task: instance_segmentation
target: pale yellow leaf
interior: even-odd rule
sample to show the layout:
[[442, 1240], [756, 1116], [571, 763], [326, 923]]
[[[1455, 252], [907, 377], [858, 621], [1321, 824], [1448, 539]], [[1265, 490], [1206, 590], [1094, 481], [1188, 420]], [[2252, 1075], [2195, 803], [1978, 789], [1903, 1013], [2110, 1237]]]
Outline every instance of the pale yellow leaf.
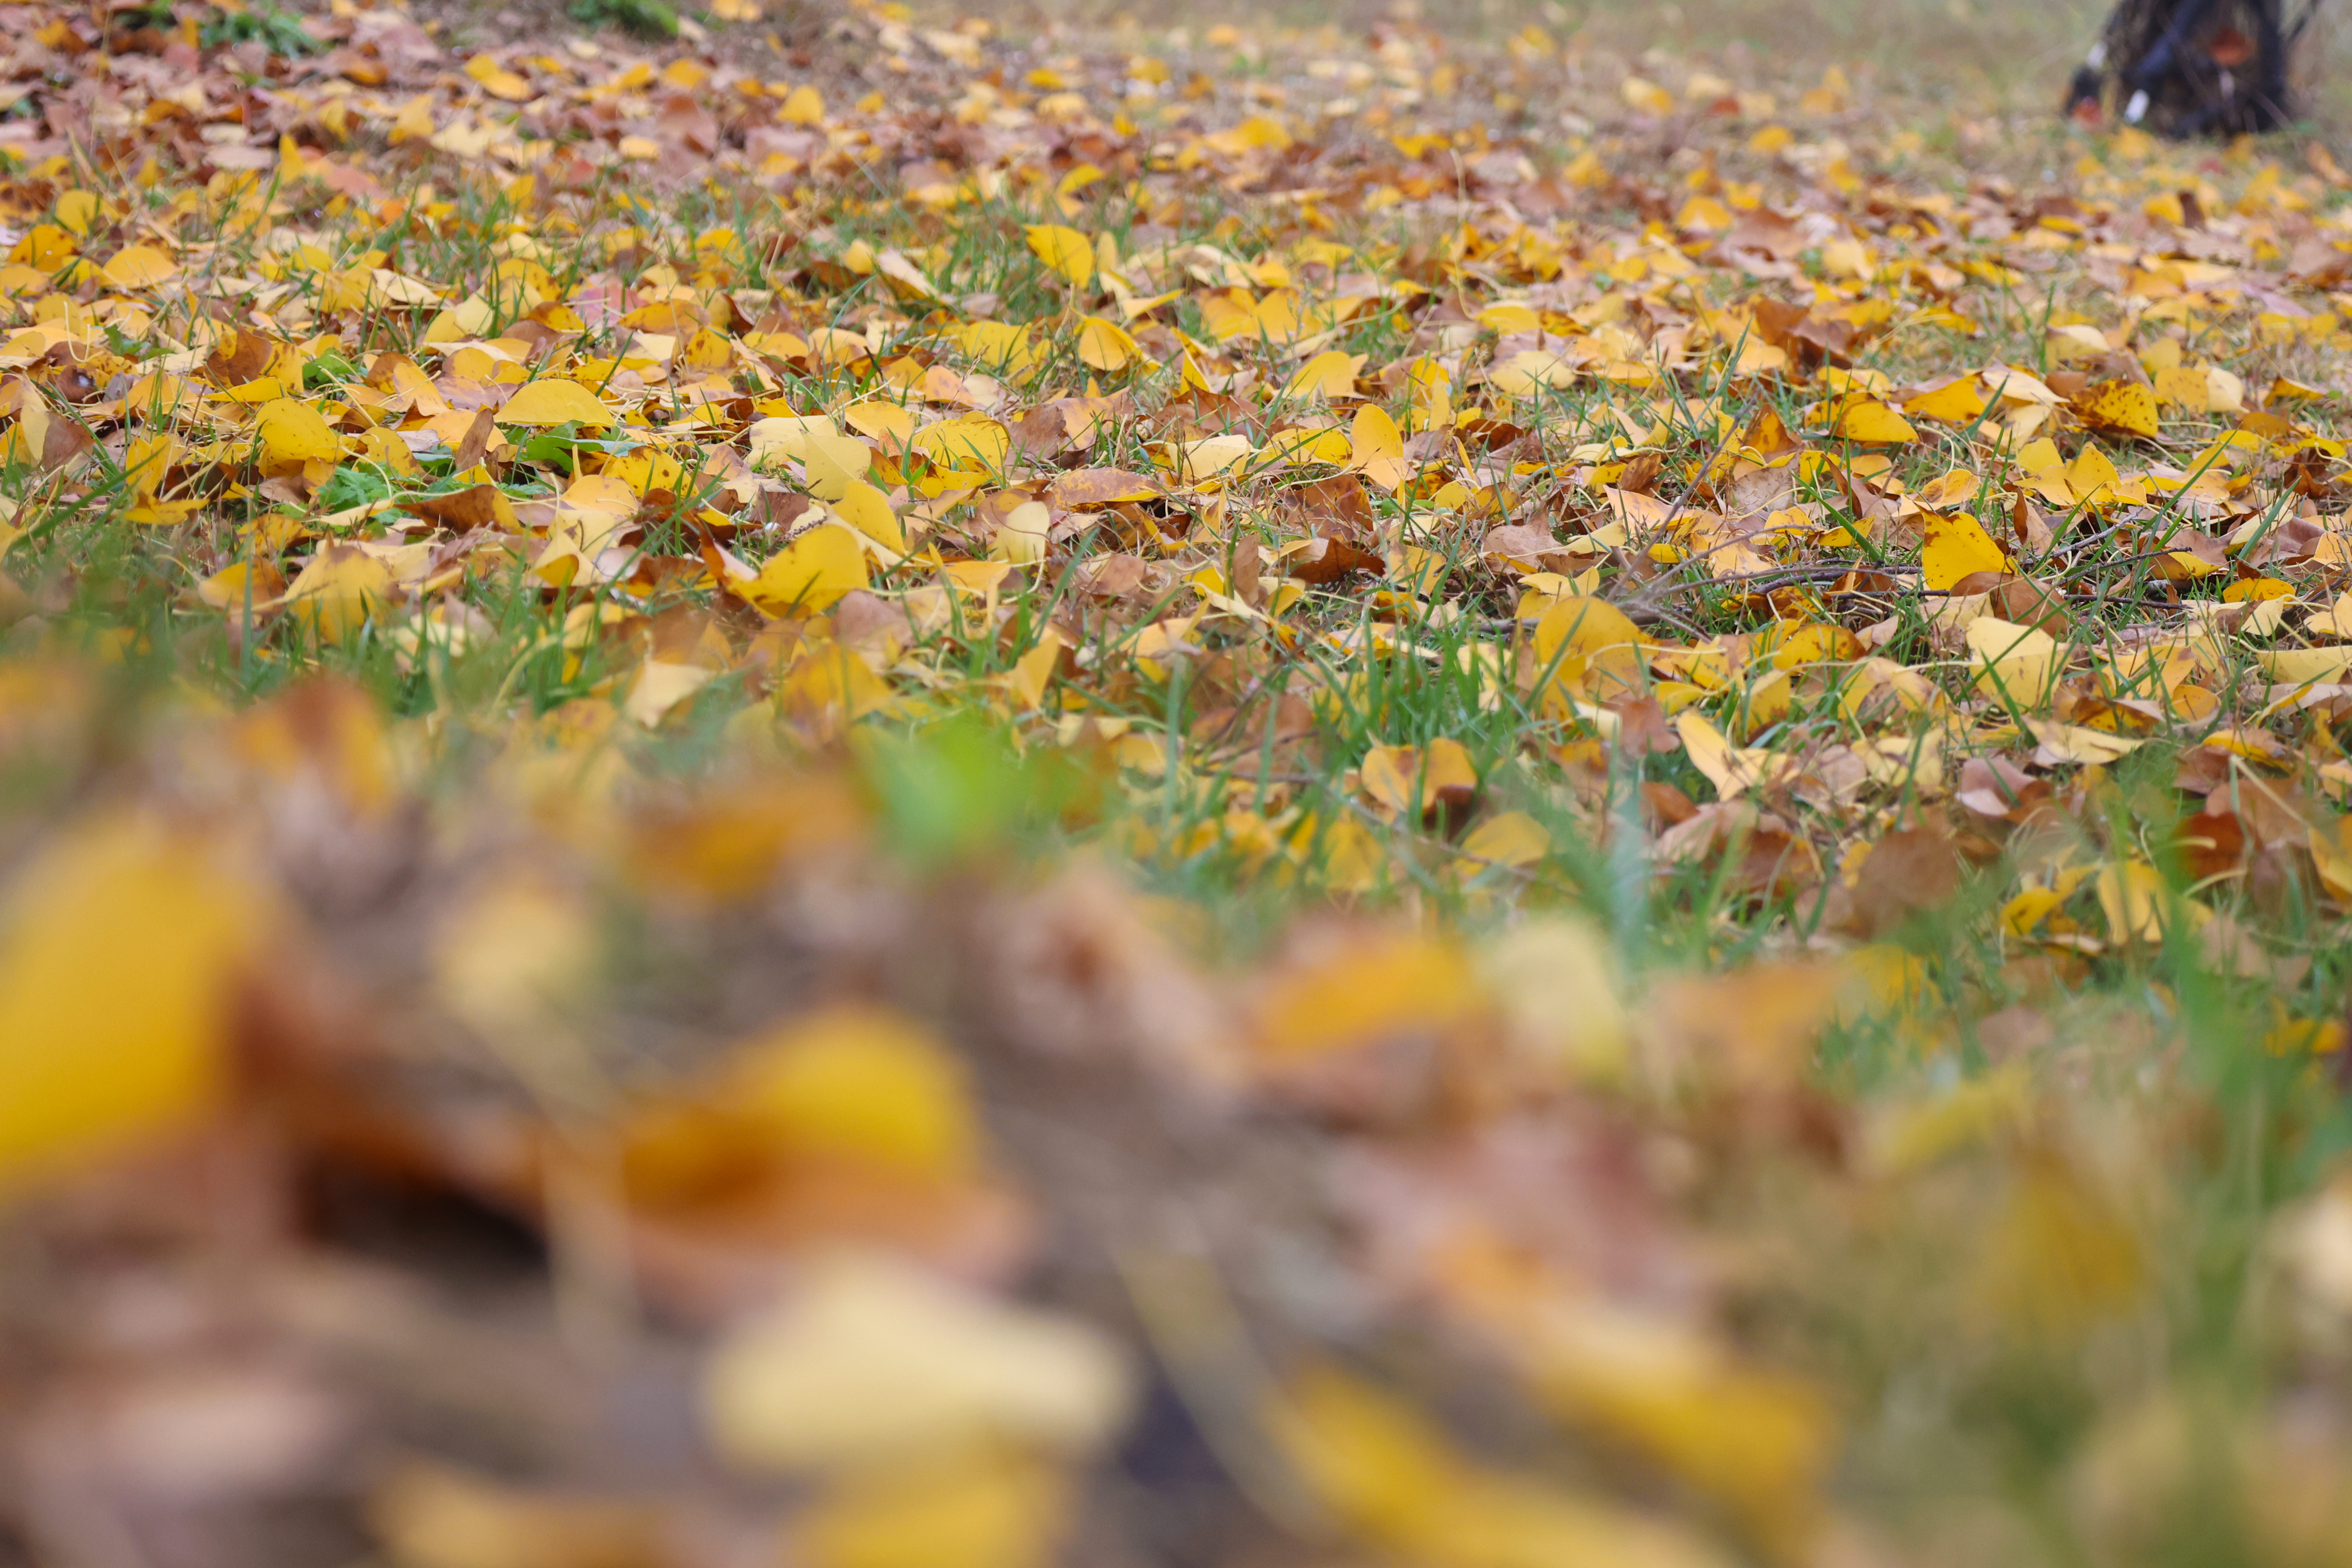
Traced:
[[190, 1121], [205, 1111], [221, 1082], [234, 971], [253, 941], [259, 906], [244, 886], [215, 868], [196, 848], [146, 824], [111, 818], [56, 839], [32, 855], [0, 905], [0, 1190]]
[[562, 378], [544, 378], [523, 384], [498, 411], [495, 417], [498, 424], [547, 426], [572, 423], [593, 427], [616, 425], [616, 416], [593, 393], [577, 382]]
[[1478, 1002], [1475, 976], [1464, 953], [1450, 941], [1402, 931], [1368, 937], [1274, 979], [1260, 995], [1255, 1011], [1255, 1042], [1260, 1054], [1276, 1063], [1313, 1058], [1391, 1035], [1441, 1029], [1467, 1016]]
[[1003, 424], [984, 415], [974, 412], [924, 426], [912, 436], [911, 446], [939, 467], [964, 470], [978, 469], [991, 473], [1002, 473], [1011, 448], [1011, 434]]
[[179, 269], [174, 262], [161, 250], [144, 244], [132, 244], [117, 252], [104, 266], [100, 273], [110, 287], [119, 289], [132, 290], [153, 288], [176, 277]]
[[1081, 232], [1064, 225], [1029, 225], [1025, 231], [1029, 249], [1052, 271], [1075, 287], [1082, 287], [1091, 281], [1097, 270], [1097, 258], [1094, 246]]
[[1970, 620], [1963, 635], [1977, 661], [1976, 687], [1981, 695], [2015, 705], [2037, 706], [2045, 700], [2061, 668], [2062, 648], [2049, 634], [2037, 627], [2014, 624], [1989, 615]]
[[914, 439], [918, 426], [917, 412], [902, 404], [879, 400], [868, 400], [851, 405], [841, 411], [841, 422], [855, 431], [891, 449], [903, 449]]
[[316, 408], [292, 399], [280, 398], [266, 404], [258, 410], [255, 429], [261, 464], [267, 471], [298, 468], [309, 462], [335, 462], [342, 455], [340, 438]]
[[1020, 503], [1005, 515], [991, 542], [990, 559], [1028, 565], [1044, 559], [1048, 550], [1051, 510], [1044, 502], [1030, 500]]
[[1531, 1062], [1582, 1079], [1615, 1080], [1628, 1065], [1628, 1017], [1606, 940], [1591, 923], [1576, 916], [1544, 914], [1527, 919], [1487, 939], [1475, 960], [1481, 980], [1505, 1016], [1515, 1048]]
[[1119, 1349], [1088, 1323], [992, 1301], [878, 1258], [838, 1257], [814, 1262], [798, 1289], [779, 1306], [730, 1331], [711, 1356], [702, 1378], [702, 1406], [713, 1445], [730, 1462], [756, 1470], [815, 1470], [923, 1458], [987, 1442], [1023, 1443], [1075, 1454], [1098, 1447], [1122, 1426], [1131, 1403], [1131, 1380]]
[[1120, 370], [1142, 357], [1142, 351], [1131, 335], [1118, 324], [1100, 316], [1087, 316], [1081, 324], [1078, 347], [1081, 361], [1090, 368], [1108, 374]]
[[373, 613], [400, 596], [390, 566], [352, 543], [322, 545], [270, 607], [281, 609], [321, 643], [347, 644], [353, 639]]
[[865, 588], [869, 581], [865, 552], [856, 534], [844, 525], [826, 523], [808, 530], [763, 563], [756, 578], [733, 585], [733, 593], [763, 611], [779, 616], [812, 614], [823, 611], [850, 592]]
[[903, 527], [885, 493], [865, 480], [850, 480], [828, 504], [835, 515], [859, 533], [898, 554], [904, 554], [908, 547]]
[[1508, 867], [1521, 867], [1541, 860], [1550, 850], [1550, 834], [1533, 817], [1525, 812], [1507, 811], [1482, 821], [1463, 838], [1461, 847], [1465, 854]]
[[623, 707], [624, 715], [633, 722], [648, 729], [658, 726], [666, 715], [712, 679], [717, 672], [700, 666], [650, 659], [639, 667]]
[[1304, 363], [1283, 387], [1283, 397], [1327, 400], [1351, 395], [1356, 379], [1366, 361], [1366, 356], [1350, 354], [1337, 349], [1321, 352]]

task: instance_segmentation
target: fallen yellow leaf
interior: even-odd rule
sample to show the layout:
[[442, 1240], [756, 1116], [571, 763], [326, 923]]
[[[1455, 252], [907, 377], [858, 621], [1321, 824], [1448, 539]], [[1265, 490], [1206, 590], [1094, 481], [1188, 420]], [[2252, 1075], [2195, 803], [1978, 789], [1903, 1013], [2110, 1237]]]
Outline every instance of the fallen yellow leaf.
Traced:
[[1125, 1356], [1101, 1332], [1084, 1321], [999, 1304], [882, 1259], [843, 1256], [815, 1262], [791, 1298], [730, 1332], [711, 1354], [701, 1381], [702, 1407], [713, 1445], [732, 1464], [757, 1470], [824, 1470], [882, 1461], [918, 1461], [996, 1439], [1077, 1455], [1101, 1446], [1124, 1424], [1132, 1398]]
[[179, 269], [176, 264], [160, 249], [142, 244], [132, 244], [117, 252], [103, 267], [102, 275], [109, 286], [119, 289], [134, 290], [155, 287], [176, 277]]
[[512, 425], [551, 426], [571, 423], [592, 427], [611, 426], [618, 422], [614, 415], [593, 393], [575, 381], [561, 378], [544, 378], [523, 384], [496, 413], [497, 423]]
[[236, 969], [255, 939], [259, 905], [242, 884], [220, 871], [195, 847], [142, 822], [107, 818], [53, 842], [18, 873], [0, 907], [0, 1191], [191, 1121], [207, 1110], [225, 1081], [224, 1045]]
[[258, 411], [255, 430], [260, 463], [266, 472], [279, 472], [299, 469], [307, 462], [336, 462], [341, 456], [341, 440], [316, 408], [292, 399], [279, 398], [264, 405]]
[[2086, 389], [2074, 401], [2074, 407], [2086, 422], [2097, 427], [2152, 440], [2159, 433], [2157, 395], [2149, 388], [2131, 381], [2110, 380]]
[[1886, 405], [1873, 399], [1851, 403], [1839, 413], [1832, 433], [1839, 438], [1868, 444], [1897, 444], [1916, 441], [1918, 433], [1903, 416]]
[[1927, 588], [1937, 591], [1948, 590], [1963, 579], [1976, 573], [2004, 573], [2010, 569], [2010, 558], [1970, 513], [1924, 513], [1922, 521], [1925, 535], [1921, 552], [1922, 580]]
[[340, 645], [351, 642], [373, 613], [399, 596], [389, 565], [352, 543], [335, 543], [321, 547], [270, 607], [281, 609], [320, 643]]
[[1097, 261], [1094, 247], [1082, 233], [1065, 225], [1029, 225], [1025, 230], [1028, 247], [1049, 269], [1075, 287], [1083, 287], [1094, 279]]
[[869, 580], [864, 549], [848, 527], [829, 523], [807, 530], [766, 562], [754, 580], [732, 584], [734, 594], [769, 614], [780, 616], [820, 613], [848, 593], [866, 587]]

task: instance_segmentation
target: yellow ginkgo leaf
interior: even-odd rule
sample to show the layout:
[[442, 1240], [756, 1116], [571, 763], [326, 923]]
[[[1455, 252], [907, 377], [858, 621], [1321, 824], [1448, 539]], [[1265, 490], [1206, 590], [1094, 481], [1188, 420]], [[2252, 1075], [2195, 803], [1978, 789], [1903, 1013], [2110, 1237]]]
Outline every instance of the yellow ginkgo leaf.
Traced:
[[434, 135], [436, 127], [431, 94], [420, 94], [406, 101], [395, 115], [388, 133], [388, 142], [396, 146], [413, 141], [426, 141]]
[[820, 431], [834, 437], [840, 433], [830, 418], [821, 414], [773, 416], [754, 422], [746, 433], [749, 445], [747, 460], [753, 468], [768, 468], [782, 460], [805, 460], [812, 433]]
[[188, 458], [188, 447], [169, 433], [136, 437], [126, 445], [122, 461], [125, 480], [134, 496], [142, 502], [152, 502], [163, 487], [173, 466]]
[[824, 500], [834, 502], [872, 471], [874, 450], [853, 436], [825, 428], [809, 430], [803, 440], [803, 466], [809, 489]]
[[278, 398], [264, 405], [258, 412], [255, 432], [260, 464], [266, 473], [297, 469], [308, 462], [335, 462], [341, 455], [341, 440], [318, 410], [294, 399]]
[[1640, 689], [1645, 664], [1639, 627], [1620, 609], [1601, 599], [1580, 595], [1565, 595], [1553, 601], [1538, 622], [1532, 636], [1532, 651], [1537, 671], [1570, 689], [1609, 698]]
[[1465, 854], [1510, 868], [1536, 863], [1550, 852], [1550, 835], [1534, 817], [1522, 811], [1507, 811], [1483, 821], [1463, 838], [1461, 847]]
[[716, 671], [698, 666], [650, 658], [640, 666], [622, 708], [624, 717], [646, 729], [657, 728], [664, 717], [716, 677]]
[[100, 272], [104, 281], [112, 289], [131, 290], [155, 287], [174, 278], [179, 270], [175, 263], [160, 249], [142, 244], [132, 244], [120, 250], [107, 262]]
[[[2022, 1162], [2004, 1203], [1981, 1240], [1965, 1295], [1973, 1312], [2038, 1336], [2078, 1332], [2088, 1325], [2129, 1310], [2143, 1291], [2149, 1261], [2126, 1216], [2108, 1197], [2057, 1157], [2039, 1152]], [[2107, 893], [2116, 895], [2114, 935], [2124, 942], [2144, 931], [2152, 938], [2161, 935], [2160, 905], [2148, 880], [2152, 867], [2103, 869], [2098, 884], [2103, 912], [2108, 910]]]
[[1504, 302], [1488, 306], [1478, 311], [1475, 319], [1480, 326], [1499, 335], [1540, 331], [1540, 318], [1533, 307], [1520, 302]]
[[1360, 468], [1371, 462], [1402, 458], [1402, 437], [1398, 426], [1385, 410], [1375, 405], [1368, 404], [1358, 410], [1350, 428], [1350, 467]]
[[1922, 514], [1926, 536], [1920, 555], [1924, 584], [1930, 591], [1946, 591], [1974, 573], [2001, 573], [2010, 569], [2010, 558], [1971, 514], [1965, 512]]
[[[1456, 1450], [1444, 1429], [1393, 1396], [1343, 1373], [1314, 1368], [1270, 1401], [1265, 1428], [1309, 1497], [1344, 1529], [1381, 1547], [1382, 1558], [1417, 1563], [1510, 1568], [1539, 1564], [1609, 1564], [1612, 1568], [1725, 1568], [1730, 1559], [1693, 1529], [1656, 1519], [1595, 1492], [1568, 1490], [1549, 1480], [1488, 1470]], [[1643, 1343], [1634, 1363], [1646, 1374], [1662, 1365], [1680, 1369], [1687, 1358], [1676, 1352], [1662, 1357]]]
[[690, 1209], [771, 1168], [781, 1176], [814, 1162], [929, 1184], [964, 1183], [984, 1163], [983, 1134], [961, 1058], [917, 1022], [885, 1009], [843, 1005], [803, 1015], [740, 1046], [727, 1067], [688, 1092], [652, 1100], [635, 1111], [624, 1131], [620, 1152], [621, 1176], [631, 1201], [656, 1210]]
[[54, 205], [58, 224], [78, 237], [86, 239], [90, 236], [102, 214], [102, 203], [95, 192], [75, 188], [58, 195]]
[[[437, 921], [428, 982], [436, 1001], [484, 1039], [545, 1039], [562, 1024], [564, 1007], [592, 979], [600, 947], [594, 920], [575, 900], [542, 879], [525, 873], [483, 886], [453, 904]], [[668, 679], [659, 672], [687, 668], [652, 660], [644, 667], [629, 700], [628, 717], [649, 726], [658, 721], [659, 711], [648, 711], [651, 698]]]
[[271, 607], [281, 608], [322, 643], [343, 644], [354, 637], [374, 609], [395, 599], [398, 590], [387, 563], [352, 544], [330, 544], [319, 550]]
[[1061, 658], [1067, 647], [1060, 636], [1049, 627], [1032, 649], [1016, 660], [1002, 679], [1024, 710], [1041, 706], [1047, 689], [1060, 667]]
[[662, 1556], [666, 1520], [657, 1507], [635, 1498], [621, 1500], [510, 1482], [421, 1459], [400, 1462], [370, 1489], [367, 1523], [394, 1563], [439, 1568], [549, 1568], [554, 1564], [656, 1563]]
[[869, 398], [840, 410], [842, 422], [856, 432], [893, 450], [904, 449], [913, 438], [918, 427], [917, 412], [901, 404]]
[[1351, 395], [1356, 379], [1364, 363], [1367, 356], [1349, 354], [1339, 350], [1328, 350], [1315, 355], [1300, 367], [1285, 385], [1281, 395], [1287, 398], [1311, 398], [1326, 400]]
[[791, 125], [814, 126], [822, 123], [825, 110], [824, 100], [815, 88], [804, 84], [792, 89], [777, 111], [776, 118], [779, 122]]
[[2133, 860], [2102, 865], [2095, 879], [2095, 889], [2111, 937], [2117, 942], [2153, 942], [2161, 940], [2167, 911], [2167, 887], [2161, 873], [2147, 862]]
[[1141, 348], [1124, 328], [1104, 317], [1089, 315], [1081, 323], [1078, 345], [1080, 360], [1089, 367], [1107, 374], [1116, 372], [1142, 357]]
[[52, 842], [18, 874], [0, 914], [0, 1190], [185, 1121], [203, 1111], [218, 1084], [233, 973], [254, 933], [257, 907], [250, 894], [188, 846], [166, 838], [147, 825], [115, 820]]
[[1918, 392], [1902, 404], [1905, 414], [1962, 426], [1976, 421], [1984, 414], [1990, 400], [1976, 374], [1957, 375]]
[[1050, 543], [1051, 510], [1043, 501], [1028, 500], [1016, 505], [1002, 521], [990, 544], [989, 559], [1024, 565], [1044, 560]]
[[[2258, 604], [2275, 599], [2290, 600], [2294, 597], [2295, 590], [2293, 584], [2279, 578], [2263, 576], [2240, 579], [2224, 589], [2221, 596], [2224, 603], [2253, 602]], [[2341, 605], [2343, 595], [2336, 602]]]
[[781, 616], [822, 612], [850, 592], [866, 588], [869, 580], [865, 552], [856, 534], [847, 527], [828, 523], [808, 530], [765, 563], [755, 579], [733, 585], [736, 595], [765, 612]]
[[1247, 436], [1234, 432], [1181, 444], [1175, 466], [1177, 476], [1185, 483], [1195, 484], [1211, 479], [1249, 458], [1257, 450]]
[[1629, 1015], [1610, 942], [1598, 927], [1581, 916], [1562, 912], [1530, 912], [1528, 918], [1492, 933], [1481, 942], [1476, 964], [1485, 988], [1507, 1023], [1510, 1037], [1533, 1059], [1554, 1065], [1580, 1079], [1607, 1082], [1619, 1079], [1629, 1063]]
[[2113, 462], [2095, 443], [2087, 442], [2064, 469], [2065, 485], [2081, 504], [2095, 507], [2110, 506], [2116, 500], [2120, 476]]
[[1916, 441], [1917, 430], [1899, 413], [1885, 404], [1872, 399], [1851, 403], [1839, 413], [1832, 433], [1841, 439], [1871, 444], [1897, 444]]
[[1675, 726], [1688, 758], [1714, 787], [1719, 798], [1729, 802], [1771, 776], [1776, 757], [1769, 748], [1738, 748], [1719, 729], [1696, 710], [1686, 710], [1676, 716]]
[[2352, 675], [2352, 644], [2319, 647], [2259, 650], [2253, 656], [2256, 664], [2273, 682], [2298, 685], [2318, 681], [2339, 682]]
[[2022, 626], [1986, 615], [1969, 622], [1963, 636], [1978, 664], [1977, 689], [1981, 695], [2019, 708], [2038, 706], [2045, 700], [2060, 668], [2063, 650], [2054, 638], [2036, 626]]
[[1979, 487], [1979, 478], [1966, 469], [1955, 468], [1916, 489], [1912, 497], [1922, 507], [1930, 510], [1942, 511], [1964, 505], [1974, 497]]
[[[1408, 428], [1422, 429], [1444, 427], [1454, 423], [1454, 397], [1456, 381], [1454, 372], [1433, 357], [1424, 355], [1413, 361], [1408, 370], [1407, 382], [1410, 402]], [[1360, 374], [1360, 361], [1352, 374]]]
[[1276, 977], [1259, 996], [1255, 1011], [1255, 1048], [1270, 1061], [1299, 1061], [1332, 1054], [1392, 1034], [1444, 1028], [1470, 1014], [1480, 1003], [1476, 975], [1465, 952], [1450, 939], [1402, 931], [1364, 937]]
[[1347, 466], [1383, 489], [1394, 490], [1410, 473], [1402, 455], [1402, 435], [1392, 418], [1380, 406], [1367, 403], [1359, 409], [1349, 430], [1350, 457]]
[[[2352, 642], [2352, 593], [2338, 595], [2329, 606], [2313, 612], [2304, 620], [2304, 630], [2307, 636], [2315, 637], [2332, 637], [2340, 642]], [[2224, 594], [2226, 599], [2244, 584], [2232, 584], [2232, 590]], [[2274, 580], [2262, 579], [2257, 581], [2267, 582]]]
[[2210, 386], [2205, 372], [2200, 367], [2176, 364], [2158, 368], [2153, 373], [2154, 391], [2159, 403], [2171, 405], [2193, 413], [2207, 412]]
[[533, 95], [524, 78], [504, 67], [488, 54], [477, 54], [468, 60], [464, 68], [466, 75], [480, 85], [486, 92], [505, 101], [523, 102]]
[[562, 378], [544, 378], [523, 384], [498, 411], [494, 420], [501, 425], [553, 426], [569, 423], [593, 427], [610, 426], [617, 423], [616, 417], [594, 394], [578, 382]]
[[2143, 740], [2056, 721], [2028, 718], [2024, 726], [2038, 742], [2036, 760], [2045, 766], [2092, 763], [2105, 766], [2142, 746]]
[[942, 335], [956, 343], [965, 357], [981, 368], [993, 372], [1020, 372], [1033, 364], [1034, 356], [1028, 326], [995, 321], [979, 321], [947, 330]]
[[1451, 738], [1441, 738], [1427, 746], [1378, 746], [1369, 751], [1359, 771], [1365, 792], [1391, 813], [1432, 811], [1449, 795], [1466, 801], [1477, 789], [1477, 775], [1466, 749]]
[[57, 273], [77, 256], [79, 248], [75, 237], [59, 225], [35, 224], [6, 254], [9, 263], [27, 266], [42, 273]]
[[1095, 247], [1081, 232], [1065, 226], [1048, 224], [1028, 226], [1025, 232], [1029, 248], [1047, 268], [1075, 286], [1083, 287], [1094, 279], [1097, 259]]
[[1548, 349], [1532, 349], [1517, 352], [1490, 368], [1487, 381], [1498, 391], [1516, 400], [1534, 399], [1539, 388], [1562, 389], [1574, 385], [1580, 373], [1579, 363], [1565, 353]]
[[1011, 449], [1011, 434], [1004, 425], [984, 415], [969, 414], [922, 427], [911, 437], [912, 447], [940, 467], [967, 470], [977, 468], [992, 472], [1002, 471]]
[[2154, 438], [2158, 433], [2158, 405], [2156, 393], [2148, 387], [2126, 380], [2110, 380], [2088, 388], [2074, 400], [2074, 407], [2086, 424], [2104, 429], [2144, 438]]
[[851, 480], [829, 503], [835, 516], [858, 532], [897, 554], [903, 554], [908, 547], [903, 527], [884, 493], [866, 480]]

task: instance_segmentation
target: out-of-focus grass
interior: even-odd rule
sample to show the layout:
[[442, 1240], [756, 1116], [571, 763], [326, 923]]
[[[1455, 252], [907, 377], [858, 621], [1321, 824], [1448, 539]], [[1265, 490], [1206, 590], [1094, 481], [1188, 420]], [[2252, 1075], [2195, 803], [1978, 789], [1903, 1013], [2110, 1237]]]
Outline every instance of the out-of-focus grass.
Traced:
[[[1359, 33], [1395, 16], [1468, 38], [1493, 38], [1533, 25], [1561, 39], [1576, 39], [1594, 64], [1639, 63], [1645, 57], [1703, 58], [1773, 73], [1816, 74], [1832, 65], [1859, 74], [1867, 89], [1946, 112], [2044, 117], [2054, 124], [2068, 77], [2100, 33], [2109, 6], [2097, 0], [1674, 0], [1663, 5], [1561, 4], [1561, 0], [1468, 0], [1460, 4], [1338, 0], [1329, 4], [1281, 0], [1268, 5], [1209, 0], [1187, 7], [1176, 25], [1198, 33], [1220, 22]], [[2323, 2], [2295, 60], [2301, 106], [2313, 127], [2332, 137], [2352, 121], [2352, 37]], [[1061, 26], [1145, 31], [1170, 21], [1116, 0], [1034, 0], [1029, 5], [981, 8], [1014, 29]]]

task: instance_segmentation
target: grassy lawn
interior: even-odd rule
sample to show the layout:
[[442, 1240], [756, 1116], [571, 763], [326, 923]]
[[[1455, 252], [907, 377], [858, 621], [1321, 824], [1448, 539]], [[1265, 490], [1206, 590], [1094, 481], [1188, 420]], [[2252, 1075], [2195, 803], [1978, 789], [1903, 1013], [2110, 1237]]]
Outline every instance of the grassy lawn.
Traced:
[[2345, 449], [2352, 222], [2325, 79], [2294, 132], [2226, 147], [2065, 131], [2050, 110], [2100, 18], [2073, 4], [1188, 11], [1073, 5], [979, 19], [887, 6], [282, 11], [178, 0], [131, 10], [1, 5], [0, 620], [0, 1563], [921, 1565], [2321, 1564], [2352, 1562], [2352, 1121], [2343, 1107], [2352, 854], [2352, 473]]

